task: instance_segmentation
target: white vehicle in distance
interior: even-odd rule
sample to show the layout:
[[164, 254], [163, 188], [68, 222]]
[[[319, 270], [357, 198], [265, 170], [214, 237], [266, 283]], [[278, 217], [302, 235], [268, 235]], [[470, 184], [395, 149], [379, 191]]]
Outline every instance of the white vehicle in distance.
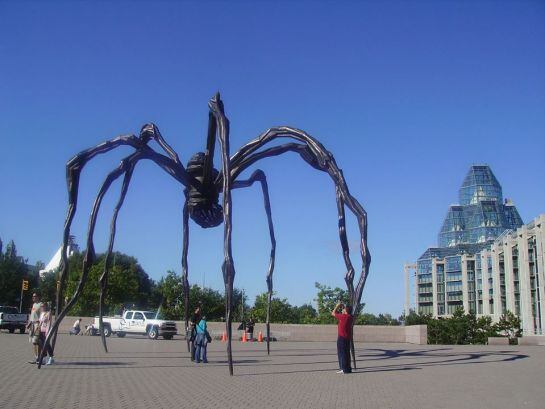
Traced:
[[[172, 339], [177, 333], [177, 328], [174, 321], [168, 321], [157, 319], [157, 312], [145, 311], [127, 310], [123, 316], [103, 317], [103, 331], [105, 336], [108, 337], [114, 332], [118, 337], [123, 337], [127, 334], [137, 334], [146, 335], [151, 339], [156, 339], [160, 336], [167, 340]], [[98, 315], [94, 320], [94, 328], [100, 328]]]
[[16, 307], [4, 306], [0, 306], [0, 329], [8, 329], [9, 333], [14, 333], [17, 328], [22, 335], [25, 331], [28, 320], [28, 315], [19, 313], [19, 311]]

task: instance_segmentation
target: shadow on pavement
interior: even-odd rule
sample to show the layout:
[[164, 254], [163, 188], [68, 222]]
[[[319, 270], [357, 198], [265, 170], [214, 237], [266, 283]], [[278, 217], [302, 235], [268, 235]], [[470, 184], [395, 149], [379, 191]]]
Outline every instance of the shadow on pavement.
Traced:
[[76, 366], [91, 366], [95, 367], [104, 366], [125, 366], [134, 365], [134, 362], [118, 362], [84, 361], [62, 361], [54, 363], [54, 367], [61, 367], [65, 365]]
[[[440, 366], [510, 362], [530, 357], [515, 351], [457, 351], [452, 348], [440, 348], [415, 350], [407, 349], [383, 349], [372, 348], [363, 350], [358, 356], [357, 364], [358, 368], [353, 374], [392, 371], [421, 370], [427, 367]], [[336, 370], [332, 368], [308, 368], [308, 365], [326, 365], [330, 364], [336, 367], [337, 359], [323, 359], [327, 356], [336, 355], [331, 353], [331, 349], [311, 349], [297, 352], [307, 352], [298, 354], [283, 354], [279, 351], [271, 356], [265, 354], [258, 356], [250, 356], [244, 355], [239, 359], [234, 358], [234, 365], [242, 367], [265, 367], [278, 368], [278, 371], [259, 372], [248, 374], [239, 374], [235, 376], [250, 376], [320, 372], [328, 372]], [[171, 352], [168, 356], [154, 354], [138, 355], [133, 353], [129, 356], [117, 356], [123, 359], [169, 359], [169, 364], [143, 365], [135, 362], [103, 361], [76, 361], [60, 362], [54, 366], [60, 369], [73, 369], [77, 367], [86, 366], [94, 369], [123, 368], [170, 368], [175, 367], [184, 368], [214, 366], [225, 366], [228, 362], [218, 350], [208, 356], [211, 361], [207, 364], [197, 364], [190, 362], [187, 353], [176, 354]], [[285, 362], [272, 362], [273, 357], [290, 357], [295, 356], [308, 359]], [[294, 366], [305, 366], [309, 369], [289, 370], [282, 370], [282, 366], [288, 368]], [[181, 363], [173, 363], [171, 359], [180, 359]], [[77, 358], [92, 359], [100, 357], [77, 357]], [[389, 363], [376, 365], [381, 361]], [[247, 352], [258, 352], [252, 349]]]

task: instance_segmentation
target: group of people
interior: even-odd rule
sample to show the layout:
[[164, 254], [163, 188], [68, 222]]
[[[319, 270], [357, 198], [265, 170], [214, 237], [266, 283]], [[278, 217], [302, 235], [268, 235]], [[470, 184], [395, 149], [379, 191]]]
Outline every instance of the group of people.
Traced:
[[[44, 347], [47, 355], [46, 365], [54, 364], [54, 356], [52, 347], [44, 343], [52, 322], [50, 306], [46, 303], [41, 303], [38, 293], [33, 293], [32, 298], [33, 303], [27, 326], [29, 333], [29, 340], [32, 344], [35, 358], [28, 363], [35, 364], [39, 363], [39, 357]], [[338, 329], [337, 348], [339, 367], [338, 373], [352, 373], [350, 358], [350, 346], [352, 338], [352, 327], [353, 319], [351, 306], [338, 302], [330, 314], [338, 321]], [[197, 363], [208, 363], [207, 354], [207, 345], [212, 340], [207, 328], [206, 318], [202, 313], [202, 308], [200, 304], [195, 310], [189, 323], [188, 332], [190, 336], [190, 343], [191, 360]], [[81, 330], [81, 318], [78, 318], [69, 333], [77, 336]], [[248, 332], [253, 335], [254, 322], [251, 318], [245, 326]]]
[[72, 327], [69, 332], [70, 335], [96, 335], [97, 331], [95, 327], [93, 322], [92, 322], [85, 326], [85, 331], [81, 332], [81, 324], [82, 318], [78, 318], [74, 323]]
[[190, 334], [190, 344], [191, 361], [198, 362], [208, 363], [207, 354], [207, 345], [212, 340], [207, 328], [206, 318], [202, 313], [202, 308], [200, 304], [194, 312], [189, 323], [188, 333]]
[[[352, 372], [350, 357], [350, 349], [352, 337], [352, 329], [353, 319], [351, 306], [338, 302], [335, 306], [331, 314], [338, 322], [338, 328], [337, 349], [339, 369], [336, 373], [348, 374]], [[190, 335], [190, 346], [191, 360], [200, 363], [200, 362], [207, 363], [207, 346], [211, 339], [209, 332], [208, 334], [206, 319], [202, 312], [200, 304], [194, 312], [189, 323], [188, 332]], [[246, 323], [242, 323], [239, 329], [246, 330], [252, 340], [255, 322], [251, 317]]]
[[39, 294], [33, 292], [32, 299], [33, 302], [27, 326], [27, 330], [29, 331], [29, 340], [33, 347], [35, 358], [28, 362], [32, 364], [39, 364], [39, 357], [44, 347], [48, 358], [47, 357], [46, 365], [50, 365], [54, 363], [53, 350], [50, 345], [45, 346], [45, 340], [51, 326], [52, 320], [51, 312], [49, 304], [40, 302]]

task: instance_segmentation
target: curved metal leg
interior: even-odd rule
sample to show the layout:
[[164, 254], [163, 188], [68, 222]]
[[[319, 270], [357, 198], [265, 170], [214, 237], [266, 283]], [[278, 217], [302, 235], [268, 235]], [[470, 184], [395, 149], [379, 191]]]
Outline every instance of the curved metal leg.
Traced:
[[[44, 345], [51, 345], [51, 340], [56, 334], [61, 321], [79, 297], [86, 282], [89, 270], [95, 259], [93, 236], [97, 215], [104, 195], [111, 185], [113, 181], [142, 159], [148, 159], [153, 161], [169, 174], [186, 186], [191, 180], [185, 169], [175, 164], [173, 160], [157, 153], [148, 147], [140, 144], [136, 152], [122, 160], [120, 165], [107, 176], [95, 200], [89, 223], [86, 250], [83, 262], [82, 275], [76, 289], [71, 299], [57, 315], [46, 338]], [[80, 173], [85, 163], [98, 153], [102, 153], [122, 144], [121, 142], [114, 146], [110, 141], [110, 149], [100, 151], [99, 147], [86, 151], [72, 159], [67, 166], [67, 177], [70, 199], [62, 252], [61, 282], [57, 297], [57, 302], [60, 307], [60, 296], [63, 291], [68, 271], [68, 262], [66, 252], [71, 223], [75, 213]], [[40, 361], [38, 368], [42, 367]]]
[[104, 297], [106, 292], [111, 263], [111, 258], [116, 232], [116, 227], [117, 217], [120, 209], [123, 204], [130, 182], [136, 162], [130, 164], [125, 174], [118, 203], [116, 205], [112, 218], [110, 228], [110, 235], [108, 248], [105, 259], [104, 270], [99, 280], [100, 287], [99, 308], [99, 327], [101, 330], [101, 338], [105, 352], [108, 352], [105, 334], [102, 330], [103, 326]]
[[[191, 185], [198, 188], [201, 184], [188, 174], [185, 169], [180, 163], [178, 157], [164, 140], [156, 126], [152, 124], [147, 124], [142, 128], [139, 139], [133, 135], [122, 135], [85, 150], [79, 153], [69, 160], [66, 166], [66, 177], [69, 200], [68, 208], [63, 231], [63, 240], [61, 254], [61, 265], [59, 277], [59, 285], [56, 297], [56, 321], [62, 308], [65, 285], [69, 270], [67, 251], [71, 225], [77, 209], [77, 205], [80, 175], [83, 169], [89, 161], [98, 155], [108, 152], [120, 146], [130, 146], [137, 150], [150, 150], [146, 144], [150, 139], [155, 139], [171, 158], [164, 157], [151, 150], [150, 158], [176, 179], [186, 186]], [[55, 347], [58, 326], [54, 326], [55, 330], [53, 336], [52, 349]]]
[[182, 278], [184, 293], [184, 307], [185, 329], [187, 345], [188, 352], [190, 352], [190, 338], [188, 333], [189, 315], [189, 293], [188, 270], [188, 264], [187, 260], [189, 240], [189, 228], [188, 224], [189, 218], [189, 214], [187, 204], [184, 204], [183, 213], [183, 230], [182, 265]]
[[90, 217], [88, 229], [86, 250], [83, 262], [82, 273], [78, 284], [76, 290], [71, 299], [57, 316], [49, 331], [45, 341], [39, 359], [38, 368], [41, 368], [41, 361], [47, 345], [50, 345], [52, 335], [57, 331], [60, 323], [69, 310], [75, 303], [79, 297], [87, 280], [89, 270], [95, 259], [95, 255], [93, 238], [96, 221], [103, 197], [113, 182], [131, 166], [133, 161], [136, 162], [141, 159], [142, 153], [138, 151], [121, 161], [120, 165], [108, 175], [103, 183], [95, 200], [92, 212]]
[[[63, 241], [61, 253], [61, 265], [59, 277], [59, 285], [56, 297], [56, 320], [61, 310], [64, 292], [65, 282], [68, 275], [69, 267], [67, 253], [71, 225], [77, 209], [78, 196], [80, 175], [87, 162], [96, 156], [110, 151], [120, 146], [128, 145], [138, 149], [139, 142], [135, 135], [124, 135], [102, 143], [95, 147], [82, 151], [71, 159], [66, 166], [66, 175], [69, 203], [63, 231]], [[53, 351], [55, 347], [57, 332], [55, 331], [52, 345]]]
[[[345, 277], [349, 291], [352, 291], [351, 298], [351, 303], [357, 311], [368, 274], [371, 258], [367, 244], [367, 214], [358, 201], [351, 195], [341, 170], [337, 165], [333, 156], [321, 143], [303, 131], [298, 129], [284, 126], [269, 129], [257, 138], [248, 143], [232, 156], [231, 161], [232, 166], [231, 175], [234, 179], [251, 165], [259, 160], [289, 152], [294, 152], [299, 154], [301, 158], [314, 168], [328, 173], [340, 193], [344, 203], [357, 218], [360, 235], [360, 254], [362, 261], [361, 273], [356, 286], [353, 285], [353, 275], [348, 274], [350, 269]], [[291, 138], [303, 143], [289, 143], [272, 147], [256, 152], [260, 148], [275, 139], [281, 137]], [[220, 171], [217, 181], [224, 177]]]
[[[347, 285], [350, 300], [354, 300], [354, 291], [353, 287], [354, 269], [349, 254], [349, 248], [346, 231], [346, 221], [345, 216], [344, 203], [340, 189], [336, 186], [336, 194], [338, 214], [338, 224], [340, 241], [343, 252], [343, 256], [347, 270], [345, 277], [345, 281]], [[352, 335], [350, 345], [350, 352], [352, 356], [353, 366], [356, 370], [356, 360], [354, 342]], [[353, 336], [354, 320], [353, 319], [351, 332]], [[357, 306], [353, 306], [355, 316]]]
[[268, 186], [265, 173], [261, 170], [256, 170], [250, 177], [248, 180], [240, 181], [234, 181], [232, 189], [248, 187], [257, 181], [261, 183], [264, 201], [264, 205], [267, 216], [269, 230], [271, 243], [270, 260], [266, 279], [268, 291], [268, 298], [266, 322], [267, 346], [267, 352], [270, 356], [270, 323], [271, 305], [273, 289], [273, 274], [275, 261], [276, 243], [272, 218]]
[[232, 235], [232, 218], [231, 209], [232, 205], [231, 196], [231, 178], [229, 148], [229, 122], [224, 113], [223, 104], [218, 93], [210, 100], [209, 105], [211, 111], [216, 121], [221, 148], [223, 178], [222, 179], [223, 202], [224, 222], [224, 261], [222, 267], [226, 297], [226, 329], [228, 337], [227, 350], [230, 375], [233, 375], [232, 347], [231, 343], [232, 339], [232, 330], [231, 326], [232, 322], [233, 288], [235, 273], [232, 251], [231, 237]]

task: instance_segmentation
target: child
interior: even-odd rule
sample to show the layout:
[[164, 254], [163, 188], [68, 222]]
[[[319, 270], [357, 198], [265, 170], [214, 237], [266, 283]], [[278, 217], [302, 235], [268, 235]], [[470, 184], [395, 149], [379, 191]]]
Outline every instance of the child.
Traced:
[[[40, 329], [39, 340], [40, 350], [45, 347], [45, 341], [48, 333], [51, 326], [51, 314], [49, 306], [47, 303], [43, 303], [41, 308], [41, 312], [39, 320], [40, 325]], [[46, 351], [48, 358], [46, 365], [50, 365], [54, 363], [53, 352], [51, 345], [47, 345]]]

